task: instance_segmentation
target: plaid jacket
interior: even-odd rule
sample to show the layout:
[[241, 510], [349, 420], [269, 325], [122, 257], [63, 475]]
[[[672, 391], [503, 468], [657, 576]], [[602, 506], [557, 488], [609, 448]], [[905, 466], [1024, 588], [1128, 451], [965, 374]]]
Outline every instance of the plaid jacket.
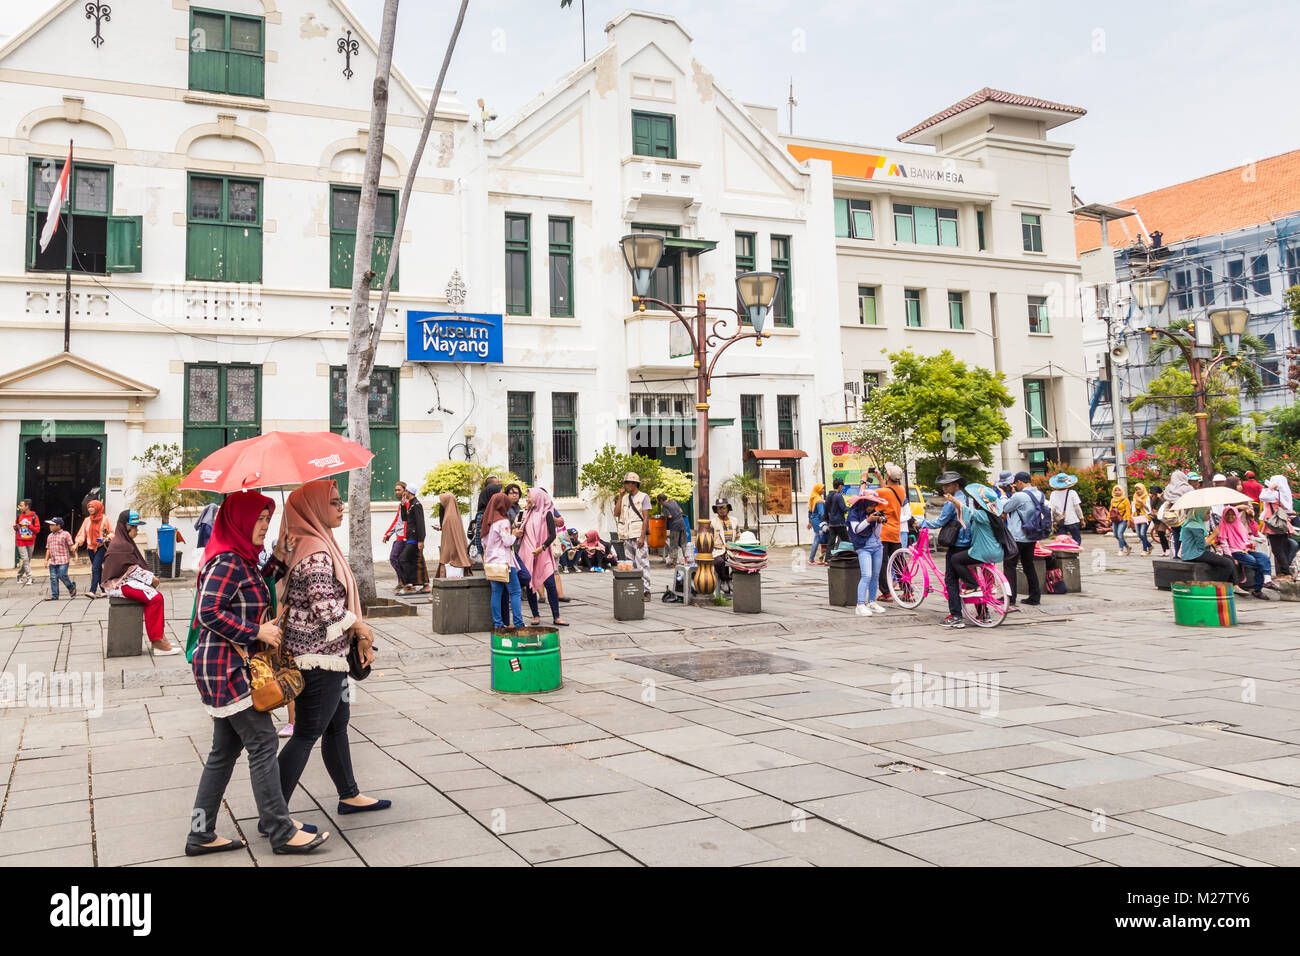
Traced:
[[229, 716], [251, 706], [252, 701], [247, 668], [231, 642], [237, 642], [250, 654], [264, 615], [271, 604], [271, 595], [266, 581], [256, 567], [234, 553], [224, 553], [207, 562], [200, 575], [197, 614], [199, 639], [192, 663], [196, 684], [205, 707], [213, 717]]
[[73, 544], [72, 537], [66, 530], [60, 530], [49, 533], [46, 542], [48, 565], [68, 565], [70, 560], [70, 550]]

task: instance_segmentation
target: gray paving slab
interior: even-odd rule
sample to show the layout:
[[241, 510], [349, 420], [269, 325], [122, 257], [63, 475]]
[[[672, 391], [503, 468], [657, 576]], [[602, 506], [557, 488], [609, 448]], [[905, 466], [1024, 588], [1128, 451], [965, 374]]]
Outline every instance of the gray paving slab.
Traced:
[[839, 826], [874, 840], [927, 830], [939, 829], [977, 821], [977, 817], [951, 808], [937, 802], [889, 787], [882, 787], [869, 791], [800, 803], [800, 807]]
[[889, 838], [885, 842], [890, 846], [940, 866], [989, 866], [1000, 867], [1077, 866], [1092, 862], [1094, 858], [1076, 851], [985, 820], [944, 829]]
[[655, 790], [640, 790], [553, 801], [550, 806], [593, 831], [602, 834], [704, 818], [709, 816], [708, 812], [696, 806]]
[[997, 820], [999, 825], [1028, 834], [1053, 843], [1065, 846], [1089, 842], [1132, 832], [1130, 827], [1103, 814], [1084, 815], [1053, 809], [1004, 817]]
[[1126, 756], [1113, 755], [1032, 767], [1018, 768], [1012, 771], [1015, 775], [1039, 781], [1063, 788], [1087, 786], [1158, 775], [1166, 769], [1150, 762]]
[[911, 855], [864, 838], [815, 818], [803, 821], [799, 827], [788, 822], [761, 827], [752, 831], [766, 841], [815, 866], [829, 867], [896, 866], [926, 866], [930, 864]]
[[613, 847], [594, 832], [577, 824], [534, 830], [517, 833], [502, 833], [500, 839], [528, 862], [535, 864], [611, 851]]
[[796, 803], [819, 798], [864, 791], [879, 785], [866, 779], [844, 771], [818, 764], [802, 764], [794, 766], [736, 774], [731, 777], [734, 782], [791, 803]]
[[609, 833], [609, 839], [630, 856], [647, 866], [734, 866], [775, 860], [787, 855], [780, 849], [721, 819], [706, 819]]
[[1081, 850], [1087, 854], [1121, 866], [1164, 867], [1202, 867], [1215, 865], [1217, 859], [1186, 849], [1131, 834], [1088, 842]]
[[1292, 824], [1300, 821], [1300, 799], [1288, 794], [1260, 791], [1254, 791], [1155, 808], [1150, 812], [1222, 834], [1233, 835], [1264, 828]]

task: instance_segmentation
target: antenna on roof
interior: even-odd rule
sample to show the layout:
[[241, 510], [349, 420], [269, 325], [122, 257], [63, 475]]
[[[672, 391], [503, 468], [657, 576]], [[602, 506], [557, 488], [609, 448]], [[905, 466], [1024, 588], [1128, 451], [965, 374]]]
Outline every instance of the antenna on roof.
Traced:
[[794, 107], [797, 106], [797, 101], [793, 94], [793, 82], [791, 76], [789, 84], [788, 100], [789, 116], [789, 135], [793, 135], [793, 119]]

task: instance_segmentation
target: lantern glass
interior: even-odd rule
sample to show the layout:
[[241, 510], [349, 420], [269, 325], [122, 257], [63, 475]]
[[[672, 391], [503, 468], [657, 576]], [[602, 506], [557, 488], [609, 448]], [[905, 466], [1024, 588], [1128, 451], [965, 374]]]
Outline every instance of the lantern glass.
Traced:
[[755, 331], [761, 334], [768, 316], [780, 282], [780, 276], [770, 272], [753, 272], [739, 275], [736, 279], [738, 297]]
[[634, 281], [634, 291], [637, 298], [648, 295], [651, 278], [654, 270], [658, 267], [664, 247], [663, 237], [651, 234], [629, 234], [620, 241], [626, 265]]
[[1147, 277], [1139, 279], [1132, 280], [1130, 284], [1135, 298], [1140, 308], [1158, 310], [1164, 307], [1170, 284], [1168, 280], [1154, 277]]

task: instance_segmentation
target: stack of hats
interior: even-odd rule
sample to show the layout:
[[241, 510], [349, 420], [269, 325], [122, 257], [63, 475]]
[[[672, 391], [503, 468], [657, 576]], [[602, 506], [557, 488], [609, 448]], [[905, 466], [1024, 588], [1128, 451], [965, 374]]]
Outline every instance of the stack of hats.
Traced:
[[1053, 553], [1078, 553], [1081, 549], [1079, 544], [1068, 534], [1062, 534], [1049, 541], [1043, 542], [1036, 546], [1036, 555], [1037, 553], [1037, 548], [1044, 548]]
[[757, 537], [751, 532], [744, 532], [736, 541], [728, 545], [726, 552], [726, 562], [733, 571], [747, 573], [756, 573], [767, 567], [767, 548], [759, 543]]
[[857, 553], [850, 543], [846, 541], [840, 541], [831, 552], [828, 559], [828, 563], [832, 565], [850, 565], [857, 568], [859, 564]]

